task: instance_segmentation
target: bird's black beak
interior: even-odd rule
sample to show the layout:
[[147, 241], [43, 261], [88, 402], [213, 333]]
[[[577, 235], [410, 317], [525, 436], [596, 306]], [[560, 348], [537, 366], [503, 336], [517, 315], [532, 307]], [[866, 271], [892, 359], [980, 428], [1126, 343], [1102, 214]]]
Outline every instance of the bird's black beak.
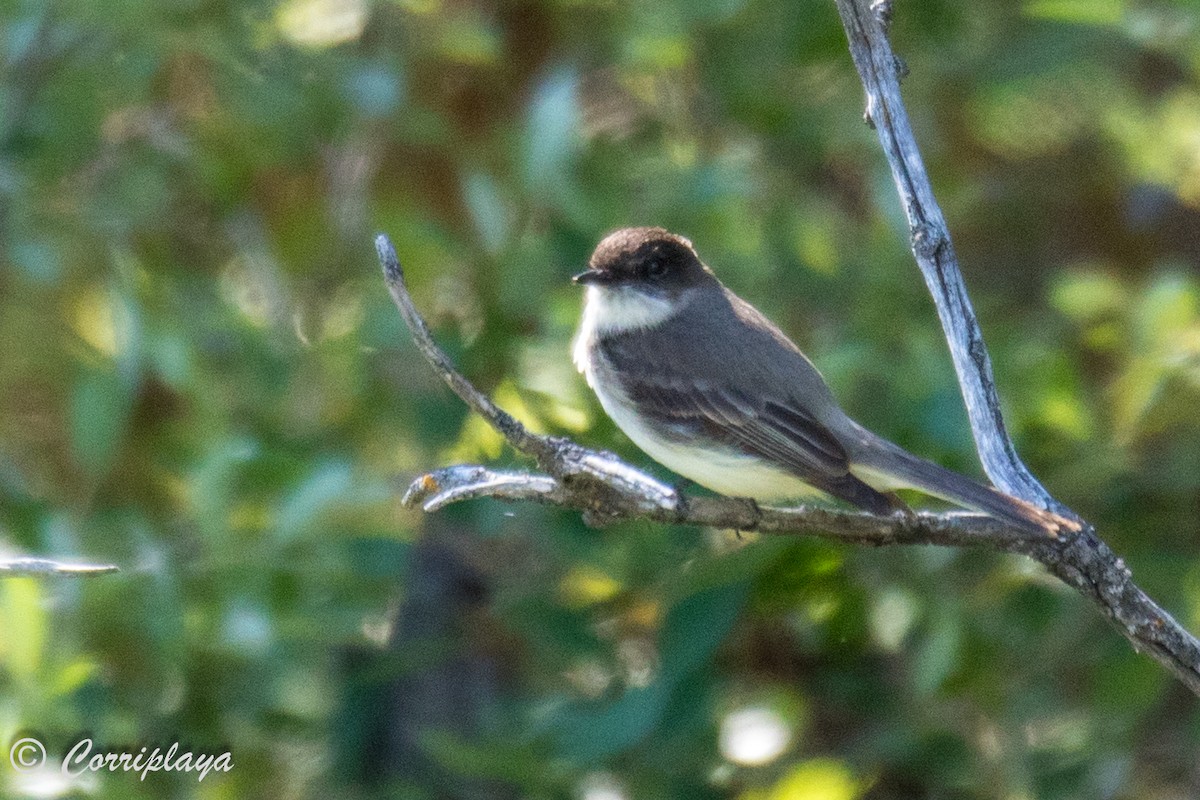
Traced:
[[602, 285], [610, 283], [612, 279], [611, 273], [599, 270], [595, 270], [590, 269], [572, 277], [572, 281], [577, 284], [586, 285]]

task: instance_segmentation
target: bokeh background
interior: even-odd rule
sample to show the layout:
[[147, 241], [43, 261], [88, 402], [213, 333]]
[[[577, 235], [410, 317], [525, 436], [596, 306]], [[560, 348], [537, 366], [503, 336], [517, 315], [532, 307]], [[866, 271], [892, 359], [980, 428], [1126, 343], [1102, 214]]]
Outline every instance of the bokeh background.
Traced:
[[[0, 552], [120, 564], [121, 573], [100, 578], [0, 580], [0, 745], [36, 733], [58, 757], [85, 731], [107, 746], [180, 743], [235, 756], [228, 775], [90, 775], [78, 781], [19, 774], [0, 760], [0, 793], [7, 797], [484, 798], [851, 800], [874, 798], [1192, 798], [1200, 796], [1200, 715], [1194, 698], [1115, 632], [1095, 609], [1026, 560], [981, 551], [850, 547], [806, 538], [765, 538], [641, 523], [590, 531], [572, 512], [479, 500], [430, 517], [400, 507], [397, 491], [420, 471], [460, 460], [524, 465], [444, 388], [417, 355], [382, 285], [371, 242], [377, 230], [393, 236], [418, 303], [463, 371], [531, 426], [615, 450], [669, 480], [613, 428], [571, 367], [567, 353], [581, 298], [568, 280], [610, 228], [659, 223], [689, 236], [727, 284], [763, 309], [806, 348], [855, 417], [915, 452], [978, 475], [968, 427], [935, 314], [906, 246], [905, 227], [831, 0], [513, 0], [282, 0], [0, 0]], [[1097, 524], [1144, 587], [1194, 631], [1200, 626], [1200, 9], [1191, 1], [1036, 0], [898, 3], [893, 39], [911, 70], [903, 89], [977, 305], [1019, 450], [1054, 493]]]

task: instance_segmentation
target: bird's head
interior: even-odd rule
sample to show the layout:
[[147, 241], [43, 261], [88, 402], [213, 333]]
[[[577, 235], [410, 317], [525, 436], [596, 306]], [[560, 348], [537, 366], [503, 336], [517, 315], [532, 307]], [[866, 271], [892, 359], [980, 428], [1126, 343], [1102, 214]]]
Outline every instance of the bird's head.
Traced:
[[667, 297], [711, 279], [711, 273], [700, 260], [688, 239], [657, 227], [636, 227], [621, 229], [607, 235], [597, 246], [589, 261], [588, 270], [573, 277], [575, 283], [596, 287], [630, 289], [646, 294]]

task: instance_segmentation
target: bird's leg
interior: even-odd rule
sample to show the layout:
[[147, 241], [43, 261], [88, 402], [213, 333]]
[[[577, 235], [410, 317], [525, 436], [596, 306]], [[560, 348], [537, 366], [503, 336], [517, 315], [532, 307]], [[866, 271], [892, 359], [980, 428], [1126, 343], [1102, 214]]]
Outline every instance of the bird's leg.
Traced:
[[[762, 511], [757, 502], [752, 498], [736, 498], [747, 505], [756, 521], [762, 518]], [[746, 532], [739, 528], [734, 531], [739, 541], [743, 540], [743, 534]]]
[[893, 503], [893, 514], [901, 517], [911, 523], [917, 520], [917, 513], [893, 491], [883, 492], [881, 493]]

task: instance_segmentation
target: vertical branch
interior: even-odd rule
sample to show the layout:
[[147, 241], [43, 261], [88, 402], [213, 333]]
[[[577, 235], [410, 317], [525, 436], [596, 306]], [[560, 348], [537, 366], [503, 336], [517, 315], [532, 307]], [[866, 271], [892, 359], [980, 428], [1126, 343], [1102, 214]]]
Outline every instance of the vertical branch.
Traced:
[[951, 353], [983, 469], [996, 486], [1013, 495], [1072, 517], [1073, 513], [1057, 502], [1032, 474], [1018, 456], [1003, 421], [991, 363], [975, 313], [967, 293], [943, 213], [935, 198], [901, 97], [899, 81], [902, 66], [888, 42], [886, 27], [890, 13], [890, 0], [835, 0], [849, 43], [849, 49], [867, 94], [867, 120], [877, 131], [908, 219], [911, 249], [935, 303]]
[[[992, 368], [979, 325], [965, 287], [943, 213], [936, 201], [901, 97], [899, 82], [903, 66], [891, 48], [886, 30], [891, 14], [891, 0], [835, 0], [848, 40], [850, 52], [867, 94], [866, 120], [876, 129], [907, 216], [912, 251], [935, 303], [947, 339], [983, 467], [993, 482], [1006, 492], [1078, 520], [1078, 516], [1054, 499], [1031, 473], [1017, 455], [1002, 418]], [[1076, 534], [1059, 540], [1035, 543], [1025, 551], [1082, 594], [1093, 599], [1137, 650], [1149, 653], [1196, 693], [1200, 693], [1200, 642], [1139, 588], [1125, 564], [1097, 535], [1089, 524]]]

